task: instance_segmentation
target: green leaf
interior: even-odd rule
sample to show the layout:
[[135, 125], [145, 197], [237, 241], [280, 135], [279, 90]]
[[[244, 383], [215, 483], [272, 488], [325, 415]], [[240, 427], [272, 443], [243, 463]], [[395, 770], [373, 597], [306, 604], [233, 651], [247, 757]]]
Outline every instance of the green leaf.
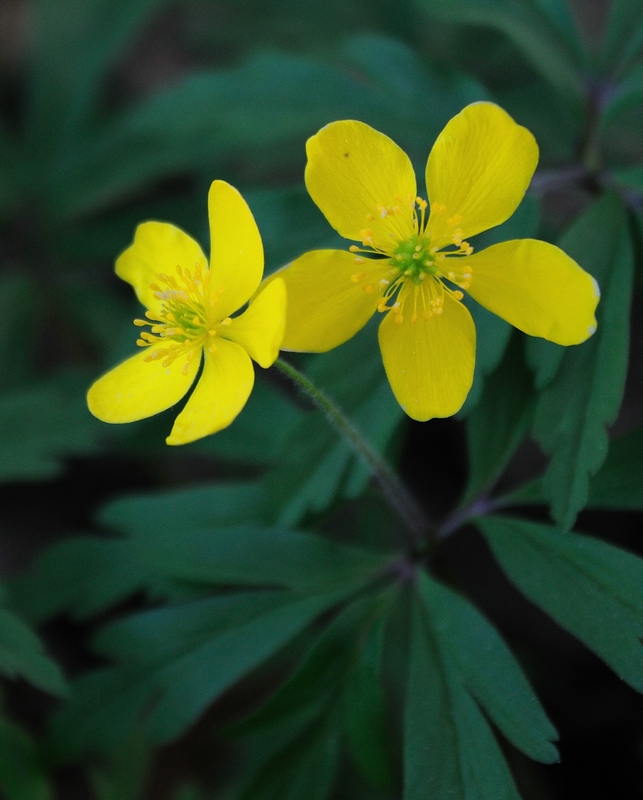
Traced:
[[[639, 430], [611, 441], [607, 458], [598, 472], [590, 480], [587, 508], [594, 508], [616, 510], [643, 510], [643, 431]], [[503, 498], [503, 505], [534, 505], [546, 503], [541, 479], [537, 479], [521, 487]]]
[[525, 346], [527, 363], [534, 374], [534, 384], [537, 391], [541, 391], [549, 385], [557, 374], [565, 354], [565, 347], [538, 337], [525, 337]]
[[4, 676], [15, 679], [19, 677], [27, 680], [44, 691], [62, 697], [67, 691], [66, 683], [58, 666], [44, 652], [40, 640], [28, 626], [8, 610], [0, 608], [0, 671]]
[[342, 698], [342, 724], [349, 754], [362, 775], [375, 787], [383, 790], [391, 788], [392, 776], [389, 721], [382, 684], [382, 660], [386, 616], [380, 614], [367, 632], [363, 643], [352, 663]]
[[643, 2], [639, 0], [614, 0], [610, 5], [609, 15], [603, 41], [601, 56], [603, 73], [620, 73], [640, 52], [643, 45]]
[[21, 728], [0, 715], [0, 787], [3, 797], [7, 800], [52, 800], [53, 794], [42, 762], [36, 747], [30, 736]]
[[112, 501], [101, 509], [97, 518], [99, 524], [127, 535], [152, 537], [156, 534], [176, 535], [178, 530], [203, 529], [218, 526], [227, 526], [242, 523], [261, 523], [259, 509], [261, 491], [257, 484], [248, 482], [223, 482], [218, 484], [135, 494]]
[[583, 73], [585, 59], [579, 39], [566, 3], [555, 0], [416, 0], [416, 4], [430, 16], [457, 23], [495, 28], [507, 35], [522, 52], [532, 65], [537, 70], [558, 90], [572, 99], [579, 101], [585, 96]]
[[86, 619], [106, 610], [142, 590], [155, 598], [182, 594], [175, 584], [158, 576], [142, 560], [139, 548], [133, 542], [95, 538], [87, 536], [67, 539], [46, 549], [29, 572], [14, 579], [9, 586], [13, 606], [31, 621], [38, 623], [64, 612], [79, 620]]
[[63, 470], [61, 459], [71, 454], [92, 453], [97, 450], [102, 426], [94, 419], [86, 408], [85, 395], [88, 381], [80, 375], [69, 374], [0, 395], [0, 426], [4, 432], [0, 444], [0, 481], [35, 480], [47, 480], [57, 475]]
[[614, 440], [610, 445], [608, 457], [599, 471], [590, 481], [588, 507], [618, 510], [643, 510], [643, 429]]
[[[612, 90], [608, 97], [601, 114], [600, 122], [601, 128], [605, 129], [622, 114], [643, 105], [643, 64], [638, 64], [630, 70], [626, 74]], [[622, 171], [626, 176], [628, 170], [620, 171], [615, 169], [615, 175], [620, 177]], [[643, 30], [640, 43], [643, 45]], [[643, 4], [640, 10], [643, 16]]]
[[643, 632], [643, 560], [618, 548], [598, 540], [577, 534], [562, 535], [552, 527], [510, 518], [492, 516], [476, 520], [497, 559], [509, 578], [525, 595], [606, 662], [619, 676], [639, 692], [643, 692], [643, 648], [640, 643]]
[[533, 759], [546, 763], [558, 761], [558, 751], [552, 743], [558, 739], [556, 731], [540, 705], [520, 666], [494, 627], [470, 604], [459, 595], [422, 574], [420, 585], [422, 597], [431, 618], [436, 641], [449, 672], [449, 681], [458, 681], [480, 705], [487, 715], [516, 747]]
[[[35, 343], [34, 326], [25, 324], [25, 319], [34, 320], [38, 313], [38, 288], [29, 275], [16, 270], [5, 272], [0, 278], [0, 389], [8, 394], [27, 383], [32, 374], [34, 358]], [[0, 404], [6, 395], [0, 394]]]
[[335, 726], [325, 720], [314, 724], [294, 738], [280, 751], [260, 769], [246, 790], [240, 794], [239, 800], [319, 800], [326, 800], [331, 794], [338, 769], [340, 752], [338, 735]]
[[301, 533], [277, 526], [261, 527], [258, 501], [262, 498], [257, 484], [231, 484], [126, 498], [109, 504], [100, 515], [100, 522], [131, 535], [137, 556], [146, 566], [146, 571], [161, 578], [200, 584], [281, 586], [304, 592], [316, 591], [323, 587], [348, 586], [358, 587], [376, 576], [391, 559], [390, 555], [338, 544], [311, 533]]
[[632, 287], [633, 257], [624, 212], [615, 196], [607, 195], [591, 207], [569, 230], [562, 242], [562, 247], [596, 278], [601, 288], [602, 298], [597, 311], [598, 330], [588, 341], [576, 347], [567, 348], [556, 375], [540, 396], [536, 409], [533, 433], [544, 451], [552, 456], [544, 481], [544, 490], [551, 503], [552, 515], [561, 528], [571, 529], [578, 511], [585, 505], [588, 495], [589, 477], [599, 469], [607, 454], [608, 441], [605, 426], [614, 421], [619, 410], [627, 369], [629, 334], [629, 310]]
[[467, 440], [469, 452], [469, 479], [461, 505], [466, 505], [493, 487], [528, 431], [534, 408], [534, 397], [529, 373], [522, 357], [522, 340], [515, 334], [500, 366], [486, 382], [482, 399], [467, 419]]
[[391, 560], [391, 554], [380, 554], [357, 548], [338, 544], [311, 533], [300, 533], [281, 527], [248, 526], [241, 526], [182, 530], [179, 537], [176, 529], [163, 534], [157, 532], [145, 538], [139, 536], [137, 540], [141, 545], [141, 559], [158, 575], [178, 580], [205, 585], [269, 586], [289, 588], [304, 593], [343, 587], [356, 589], [375, 579]]
[[101, 652], [122, 657], [127, 663], [88, 674], [77, 682], [71, 700], [54, 719], [52, 744], [60, 749], [66, 758], [92, 749], [111, 750], [137, 725], [141, 725], [145, 735], [155, 742], [168, 742], [181, 735], [217, 697], [248, 672], [273, 655], [321, 613], [338, 602], [343, 595], [337, 593], [301, 599], [287, 592], [252, 592], [195, 601], [133, 615], [104, 629], [99, 635], [96, 643]]
[[243, 735], [269, 728], [293, 718], [301, 717], [309, 708], [311, 716], [321, 716], [325, 708], [336, 702], [361, 644], [362, 632], [366, 622], [370, 622], [378, 599], [367, 595], [347, 605], [314, 641], [293, 673], [266, 702], [250, 717], [237, 726], [235, 732]]
[[39, 0], [35, 7], [35, 35], [37, 44], [31, 74], [31, 107], [29, 111], [31, 140], [37, 148], [46, 147], [48, 152], [65, 147], [71, 150], [77, 144], [80, 126], [86, 124], [102, 98], [102, 85], [108, 69], [122, 53], [128, 40], [154, 9], [160, 7], [166, 0], [63, 0]]
[[421, 575], [422, 595], [414, 604], [411, 633], [410, 661], [405, 713], [404, 748], [404, 800], [441, 800], [447, 797], [457, 800], [468, 800], [474, 797], [483, 800], [520, 800], [509, 771], [493, 734], [475, 701], [458, 680], [448, 656], [441, 648], [437, 626], [426, 603], [426, 589], [429, 579]]

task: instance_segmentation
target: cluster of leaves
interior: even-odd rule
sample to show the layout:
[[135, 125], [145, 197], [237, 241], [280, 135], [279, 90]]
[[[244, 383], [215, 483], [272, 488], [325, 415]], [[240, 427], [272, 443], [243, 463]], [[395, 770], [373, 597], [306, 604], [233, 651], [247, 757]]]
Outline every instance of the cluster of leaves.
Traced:
[[[0, 366], [0, 481], [46, 484], [64, 473], [69, 456], [98, 463], [107, 452], [147, 470], [156, 491], [109, 500], [97, 513], [91, 530], [46, 547], [30, 569], [8, 581], [0, 619], [0, 670], [11, 688], [18, 677], [59, 698], [34, 734], [9, 711], [0, 716], [0, 787], [10, 800], [53, 799], [53, 776], [61, 765], [81, 764], [98, 800], [145, 798], [160, 749], [199, 732], [232, 742], [234, 755], [213, 783], [200, 775], [164, 790], [171, 800], [323, 800], [340, 797], [415, 800], [520, 798], [506, 755], [516, 749], [539, 762], [557, 761], [556, 732], [518, 661], [494, 626], [434, 564], [444, 540], [473, 525], [514, 587], [609, 665], [632, 688], [643, 693], [643, 560], [607, 542], [572, 530], [582, 509], [643, 512], [643, 426], [629, 335], [641, 322], [629, 309], [640, 281], [643, 187], [643, 3], [615, 0], [601, 37], [584, 36], [563, 0], [415, 0], [390, 19], [384, 3], [350, 6], [376, 27], [305, 52], [238, 47], [238, 61], [224, 66], [193, 65], [178, 81], [139, 97], [127, 84], [121, 64], [147, 22], [163, 20], [163, 0], [67, 0], [34, 2], [32, 58], [22, 75], [0, 85]], [[244, 191], [264, 237], [268, 270], [334, 239], [302, 187], [304, 138], [332, 119], [358, 118], [387, 133], [406, 149], [421, 173], [432, 142], [444, 123], [470, 101], [493, 99], [536, 133], [542, 164], [530, 193], [510, 222], [477, 238], [476, 247], [515, 237], [555, 238], [601, 285], [597, 332], [585, 345], [567, 349], [522, 335], [472, 303], [479, 340], [474, 387], [460, 416], [466, 429], [468, 480], [458, 504], [432, 525], [426, 541], [411, 540], [370, 482], [369, 470], [317, 412], [268, 372], [233, 427], [176, 455], [162, 450], [165, 416], [124, 429], [101, 426], [84, 409], [84, 385], [131, 350], [133, 309], [110, 282], [110, 264], [143, 218], [168, 218], [196, 235], [204, 233], [203, 196], [212, 177], [227, 178]], [[387, 386], [372, 325], [334, 352], [301, 360], [307, 375], [335, 399], [373, 447], [403, 468], [408, 425]], [[38, 625], [65, 617], [88, 628], [91, 664], [67, 684], [33, 631]], [[188, 488], [180, 471], [190, 464], [218, 480]], [[629, 362], [633, 376], [619, 424], [626, 433], [609, 443], [608, 431], [622, 408]], [[545, 466], [524, 468], [524, 441], [540, 446]], [[203, 0], [183, 9], [192, 22], [212, 12]], [[426, 464], [413, 464], [417, 486], [436, 480]], [[208, 37], [194, 24], [194, 51], [208, 52]], [[279, 42], [293, 9], [285, 3], [275, 37]]]

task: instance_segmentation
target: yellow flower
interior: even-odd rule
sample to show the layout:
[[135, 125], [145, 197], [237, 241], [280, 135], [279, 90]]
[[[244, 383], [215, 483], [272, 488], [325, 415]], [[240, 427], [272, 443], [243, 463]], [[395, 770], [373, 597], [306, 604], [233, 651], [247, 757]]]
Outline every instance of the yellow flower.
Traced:
[[420, 421], [454, 414], [462, 405], [472, 384], [475, 355], [475, 329], [470, 313], [462, 303], [463, 288], [479, 303], [524, 332], [564, 345], [578, 344], [588, 338], [596, 328], [594, 313], [599, 297], [597, 282], [560, 249], [542, 241], [527, 239], [503, 242], [475, 254], [466, 239], [506, 221], [520, 204], [538, 162], [538, 148], [533, 136], [498, 106], [485, 102], [469, 105], [446, 125], [429, 155], [425, 178], [431, 208], [418, 194], [411, 160], [392, 140], [363, 123], [351, 120], [334, 122], [321, 129], [307, 144], [306, 182], [309, 193], [335, 230], [346, 238], [362, 243], [346, 251], [322, 250], [307, 253], [279, 272], [287, 286], [289, 306], [283, 350], [323, 352], [342, 344], [364, 326], [376, 310], [385, 314], [378, 331], [385, 370], [396, 398], [408, 415]]
[[259, 232], [250, 210], [238, 191], [224, 181], [213, 181], [208, 198], [211, 245], [210, 267], [199, 245], [188, 235], [170, 223], [147, 222], [138, 226], [133, 244], [116, 260], [116, 274], [132, 285], [141, 303], [146, 307], [145, 319], [134, 320], [134, 325], [150, 328], [141, 333], [137, 343], [143, 350], [98, 379], [89, 390], [87, 400], [91, 412], [104, 422], [123, 423], [149, 417], [174, 405], [188, 392], [198, 373], [203, 356], [203, 368], [193, 393], [176, 420], [166, 443], [176, 445], [190, 442], [228, 426], [241, 411], [253, 389], [254, 373], [251, 358], [266, 369], [276, 360], [284, 333], [286, 302], [285, 286], [280, 279], [267, 286], [241, 315], [233, 316], [255, 293], [263, 275], [263, 248]]

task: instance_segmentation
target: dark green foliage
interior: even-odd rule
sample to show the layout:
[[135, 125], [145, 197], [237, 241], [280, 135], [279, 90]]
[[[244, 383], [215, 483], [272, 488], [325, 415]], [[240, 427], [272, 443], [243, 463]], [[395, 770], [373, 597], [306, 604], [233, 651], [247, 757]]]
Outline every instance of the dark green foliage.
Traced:
[[575, 635], [610, 665], [619, 676], [639, 691], [643, 691], [643, 648], [640, 640], [643, 633], [643, 560], [612, 545], [578, 534], [561, 535], [551, 527], [507, 517], [488, 517], [477, 521], [498, 560], [507, 574], [527, 597], [553, 617], [557, 622]]
[[[552, 515], [561, 528], [571, 529], [578, 511], [586, 504], [588, 492], [588, 478], [597, 471], [607, 455], [607, 435], [605, 426], [613, 422], [619, 410], [626, 376], [629, 343], [629, 311], [633, 272], [632, 252], [622, 208], [615, 197], [608, 195], [589, 209], [567, 234], [563, 243], [566, 250], [589, 270], [598, 281], [602, 296], [597, 313], [598, 331], [584, 346], [567, 349], [555, 376], [541, 394], [536, 409], [534, 424], [534, 436], [552, 459], [544, 479], [543, 488], [551, 503]], [[602, 237], [597, 241], [592, 238], [592, 232], [599, 227]]]
[[66, 695], [67, 688], [59, 667], [44, 653], [41, 642], [28, 626], [7, 609], [0, 608], [0, 674], [13, 679], [23, 678], [34, 684], [44, 691], [57, 695]]
[[534, 401], [530, 375], [523, 361], [519, 336], [514, 333], [514, 339], [498, 369], [487, 380], [482, 398], [467, 420], [467, 439], [469, 451], [469, 481], [462, 503], [463, 505], [473, 500], [485, 491], [490, 489], [501, 474], [527, 432], [533, 415]]
[[583, 91], [581, 72], [585, 60], [575, 27], [566, 4], [547, 0], [533, 2], [529, 0], [439, 0], [416, 0], [419, 7], [433, 16], [461, 23], [497, 28], [510, 38], [535, 68], [561, 92], [577, 100], [582, 97]]
[[32, 739], [25, 731], [14, 723], [5, 718], [0, 716], [0, 788], [7, 800], [52, 800], [53, 795], [44, 764], [39, 756], [38, 752]]

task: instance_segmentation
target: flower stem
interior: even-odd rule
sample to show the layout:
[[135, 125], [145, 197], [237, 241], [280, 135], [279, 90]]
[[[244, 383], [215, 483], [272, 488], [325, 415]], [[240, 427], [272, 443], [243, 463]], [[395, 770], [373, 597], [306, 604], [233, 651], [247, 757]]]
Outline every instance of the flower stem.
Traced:
[[370, 445], [350, 420], [334, 402], [308, 378], [289, 363], [280, 358], [273, 364], [294, 382], [310, 399], [317, 408], [323, 412], [329, 422], [369, 467], [380, 486], [385, 498], [404, 524], [411, 537], [411, 542], [414, 550], [422, 551], [426, 548], [428, 538], [433, 532], [429, 520], [415, 499], [390, 466]]

